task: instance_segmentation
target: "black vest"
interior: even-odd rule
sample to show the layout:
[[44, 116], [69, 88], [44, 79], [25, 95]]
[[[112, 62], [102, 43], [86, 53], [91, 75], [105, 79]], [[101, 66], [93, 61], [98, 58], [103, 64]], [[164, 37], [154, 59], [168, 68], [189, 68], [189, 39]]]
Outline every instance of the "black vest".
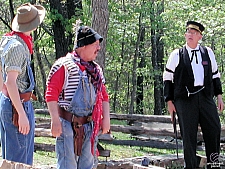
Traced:
[[[186, 88], [188, 88], [189, 92], [194, 92], [194, 76], [192, 68], [190, 59], [186, 47], [184, 47], [179, 50], [179, 56], [180, 60], [178, 65], [175, 70], [174, 77], [174, 99], [181, 98], [186, 98], [188, 97], [188, 93]], [[202, 59], [202, 63], [198, 63], [203, 65], [204, 71], [204, 84], [202, 84], [206, 87], [203, 89], [206, 95], [212, 97], [213, 97], [213, 86], [211, 61], [208, 54], [206, 47], [202, 46], [199, 47]]]

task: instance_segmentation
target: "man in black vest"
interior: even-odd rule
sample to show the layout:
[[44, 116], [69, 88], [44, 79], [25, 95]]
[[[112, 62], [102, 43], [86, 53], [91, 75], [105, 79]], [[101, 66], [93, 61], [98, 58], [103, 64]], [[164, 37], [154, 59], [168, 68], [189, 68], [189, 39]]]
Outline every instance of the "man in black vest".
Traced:
[[[188, 21], [186, 27], [186, 31], [185, 35], [186, 43], [183, 48], [174, 50], [170, 55], [166, 65], [166, 68], [163, 75], [164, 85], [164, 96], [167, 103], [169, 113], [172, 118], [174, 113], [177, 113], [180, 128], [183, 141], [183, 147], [185, 163], [185, 169], [193, 169], [198, 167], [197, 164], [196, 152], [198, 124], [200, 124], [202, 131], [205, 145], [207, 160], [207, 168], [215, 168], [219, 166], [220, 138], [221, 126], [218, 114], [217, 109], [222, 113], [224, 105], [222, 99], [222, 89], [220, 79], [220, 75], [213, 51], [210, 48], [199, 45], [199, 42], [202, 38], [202, 33], [205, 29], [202, 24], [194, 21]], [[212, 98], [217, 95], [217, 106]]]

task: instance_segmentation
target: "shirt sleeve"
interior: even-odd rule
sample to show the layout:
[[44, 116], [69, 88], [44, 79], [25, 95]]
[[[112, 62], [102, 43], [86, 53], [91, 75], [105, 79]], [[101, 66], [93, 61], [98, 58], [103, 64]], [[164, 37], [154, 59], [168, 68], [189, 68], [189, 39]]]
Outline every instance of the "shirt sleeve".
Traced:
[[163, 81], [164, 81], [168, 80], [173, 82], [173, 78], [174, 74], [176, 68], [179, 63], [179, 49], [175, 49], [170, 55], [167, 62], [165, 70], [163, 74]]
[[173, 84], [174, 77], [174, 73], [176, 68], [179, 63], [179, 49], [175, 49], [170, 55], [167, 62], [165, 70], [163, 74], [163, 78], [164, 86], [163, 91], [164, 89], [164, 99], [166, 102], [170, 100], [174, 101], [174, 82]]
[[6, 72], [11, 71], [16, 71], [20, 73], [22, 72], [22, 69], [25, 65], [26, 67], [26, 51], [25, 51], [23, 46], [19, 43], [14, 43], [10, 45], [9, 50], [5, 53], [7, 53], [4, 58], [5, 68], [5, 70]]
[[208, 52], [211, 62], [212, 69], [213, 79], [218, 78], [220, 78], [220, 74], [218, 70], [218, 66], [216, 61], [214, 53], [211, 48], [207, 47]]
[[47, 85], [46, 93], [45, 96], [46, 102], [54, 101], [58, 101], [59, 96], [62, 91], [63, 85], [64, 85], [65, 73], [64, 66], [60, 66], [62, 67], [56, 71], [52, 76]]
[[207, 47], [208, 52], [211, 62], [212, 69], [212, 73], [213, 77], [212, 76], [213, 81], [214, 95], [216, 96], [220, 94], [223, 94], [222, 89], [222, 85], [220, 79], [220, 74], [218, 70], [218, 66], [216, 61], [214, 53], [211, 48]]

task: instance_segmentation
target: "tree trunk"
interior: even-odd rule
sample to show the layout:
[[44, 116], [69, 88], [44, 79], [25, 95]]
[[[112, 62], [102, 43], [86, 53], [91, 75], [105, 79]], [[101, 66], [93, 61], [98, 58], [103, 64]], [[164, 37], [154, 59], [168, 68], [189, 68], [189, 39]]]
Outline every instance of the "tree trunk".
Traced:
[[[137, 111], [135, 111], [139, 114], [144, 114], [144, 109], [143, 111], [144, 104], [143, 106], [144, 99], [143, 101], [144, 97], [144, 93], [143, 92], [144, 88], [143, 90], [144, 86], [143, 83], [144, 77], [141, 71], [137, 77], [137, 94], [136, 99], [137, 107]], [[139, 64], [138, 63], [138, 68], [140, 68], [142, 70], [145, 66], [145, 59], [144, 52], [141, 51], [144, 51], [143, 47], [143, 43], [145, 35], [145, 28], [142, 27], [141, 29], [140, 38], [140, 45], [139, 50], [140, 50], [139, 54], [139, 58], [141, 58]]]
[[52, 24], [52, 28], [54, 33], [54, 37], [56, 54], [56, 59], [58, 59], [58, 58], [66, 55], [68, 51], [71, 51], [73, 47], [71, 47], [73, 43], [72, 40], [72, 33], [69, 33], [68, 37], [67, 35], [66, 37], [65, 30], [65, 26], [67, 26], [63, 24], [63, 21], [65, 21], [65, 19], [70, 19], [74, 16], [76, 11], [75, 9], [78, 8], [82, 8], [82, 1], [78, 1], [78, 0], [75, 1], [71, 0], [67, 0], [65, 5], [64, 2], [59, 0], [49, 0], [50, 4], [50, 10], [55, 12], [52, 13], [55, 14], [55, 20], [53, 20]]
[[108, 4], [108, 0], [92, 0], [92, 28], [103, 37], [103, 40], [100, 45], [101, 45], [101, 49], [99, 52], [98, 56], [96, 60], [100, 66], [104, 69], [106, 53], [106, 42], [108, 30], [109, 18]]
[[123, 39], [121, 45], [121, 58], [122, 64], [121, 62], [120, 70], [117, 69], [115, 84], [114, 91], [112, 107], [113, 112], [116, 112], [117, 99], [119, 88], [119, 81], [123, 68], [125, 60], [124, 59], [124, 54], [125, 50], [124, 52], [125, 43], [124, 38], [125, 40], [126, 29], [124, 29], [123, 32]]
[[[37, 95], [38, 93], [38, 101], [40, 102], [44, 102], [42, 95], [43, 97], [45, 93], [46, 80], [46, 76], [43, 63], [41, 57], [42, 59], [40, 52], [39, 53], [39, 48], [37, 44], [35, 43], [34, 45], [35, 53], [37, 64], [37, 66], [39, 68], [42, 80], [39, 80], [39, 82], [42, 82], [42, 86], [40, 85], [38, 86], [43, 88], [44, 90], [42, 94], [41, 95], [38, 89], [37, 88], [37, 84], [35, 87], [35, 91], [34, 89], [35, 93], [33, 94]], [[35, 72], [36, 69], [37, 70], [37, 68], [35, 69], [34, 64], [34, 59], [32, 54], [32, 65], [31, 65], [33, 72], [35, 80], [36, 85], [37, 83], [37, 81], [35, 77], [36, 77], [35, 74], [36, 74]], [[38, 38], [37, 32], [39, 30], [35, 30], [33, 34], [34, 36], [34, 40], [37, 40]]]
[[[164, 10], [163, 6], [163, 2], [158, 6], [156, 8], [156, 13], [153, 9], [150, 19], [151, 17], [151, 23], [155, 29], [151, 29], [151, 34], [152, 54], [152, 64], [154, 72], [154, 101], [155, 99], [154, 113], [155, 115], [159, 115], [163, 113], [164, 104], [163, 93], [163, 81], [162, 76], [159, 72], [163, 72], [163, 55], [164, 57], [163, 50], [163, 43], [161, 39], [161, 37], [163, 33], [163, 27], [159, 24], [163, 22], [157, 21], [156, 22], [157, 19], [156, 18], [160, 17], [160, 15], [163, 11]], [[154, 2], [152, 2], [153, 7], [154, 6]], [[154, 8], [155, 7], [151, 8], [154, 9]], [[158, 19], [161, 20], [161, 19], [162, 18]]]
[[[65, 28], [62, 22], [63, 21], [58, 18], [56, 18], [52, 23], [52, 27], [54, 34], [55, 47], [56, 53], [56, 58], [54, 59], [57, 59], [65, 55], [68, 51], [68, 44], [66, 40], [65, 33]], [[56, 14], [59, 15], [59, 14], [63, 16], [63, 12], [62, 5], [60, 0], [49, 0], [50, 4], [50, 10], [53, 11], [53, 10], [58, 12], [53, 13], [56, 15]]]
[[137, 90], [137, 63], [138, 65], [137, 61], [139, 54], [140, 51], [139, 50], [140, 40], [142, 28], [141, 25], [142, 14], [140, 12], [139, 21], [139, 25], [138, 23], [139, 29], [137, 40], [135, 47], [135, 52], [133, 60], [133, 64], [132, 79], [132, 83], [131, 100], [130, 105], [129, 114], [133, 114], [134, 112], [134, 106]]

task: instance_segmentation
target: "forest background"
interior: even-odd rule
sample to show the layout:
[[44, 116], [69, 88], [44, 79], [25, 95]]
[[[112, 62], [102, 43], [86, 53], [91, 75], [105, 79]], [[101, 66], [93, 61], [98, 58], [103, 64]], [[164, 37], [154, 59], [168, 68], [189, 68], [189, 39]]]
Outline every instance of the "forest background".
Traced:
[[38, 101], [34, 103], [35, 108], [46, 108], [46, 104], [44, 98], [46, 80], [50, 69], [55, 60], [73, 50], [73, 42], [75, 34], [73, 28], [73, 24], [78, 19], [82, 20], [83, 25], [88, 25], [94, 28], [97, 32], [103, 36], [104, 40], [101, 44], [101, 50], [98, 56], [97, 61], [103, 68], [106, 80], [106, 84], [110, 98], [110, 107], [112, 113], [134, 114], [153, 114], [158, 115], [167, 114], [163, 96], [163, 83], [162, 76], [167, 58], [174, 49], [182, 47], [185, 43], [184, 37], [186, 21], [193, 20], [200, 22], [206, 27], [201, 44], [211, 47], [214, 51], [221, 75], [222, 84], [224, 89], [225, 76], [224, 72], [225, 50], [225, 4], [223, 0], [122, 0], [42, 0], [38, 1], [34, 0], [29, 1], [21, 0], [14, 1], [12, 0], [0, 0], [0, 34], [1, 36], [10, 31], [10, 27], [12, 19], [15, 15], [17, 7], [24, 3], [29, 2], [33, 4], [42, 4], [46, 9], [46, 17], [42, 25], [34, 32], [33, 37], [35, 41], [33, 60], [32, 64], [35, 75], [36, 84], [35, 93], [38, 97]]

